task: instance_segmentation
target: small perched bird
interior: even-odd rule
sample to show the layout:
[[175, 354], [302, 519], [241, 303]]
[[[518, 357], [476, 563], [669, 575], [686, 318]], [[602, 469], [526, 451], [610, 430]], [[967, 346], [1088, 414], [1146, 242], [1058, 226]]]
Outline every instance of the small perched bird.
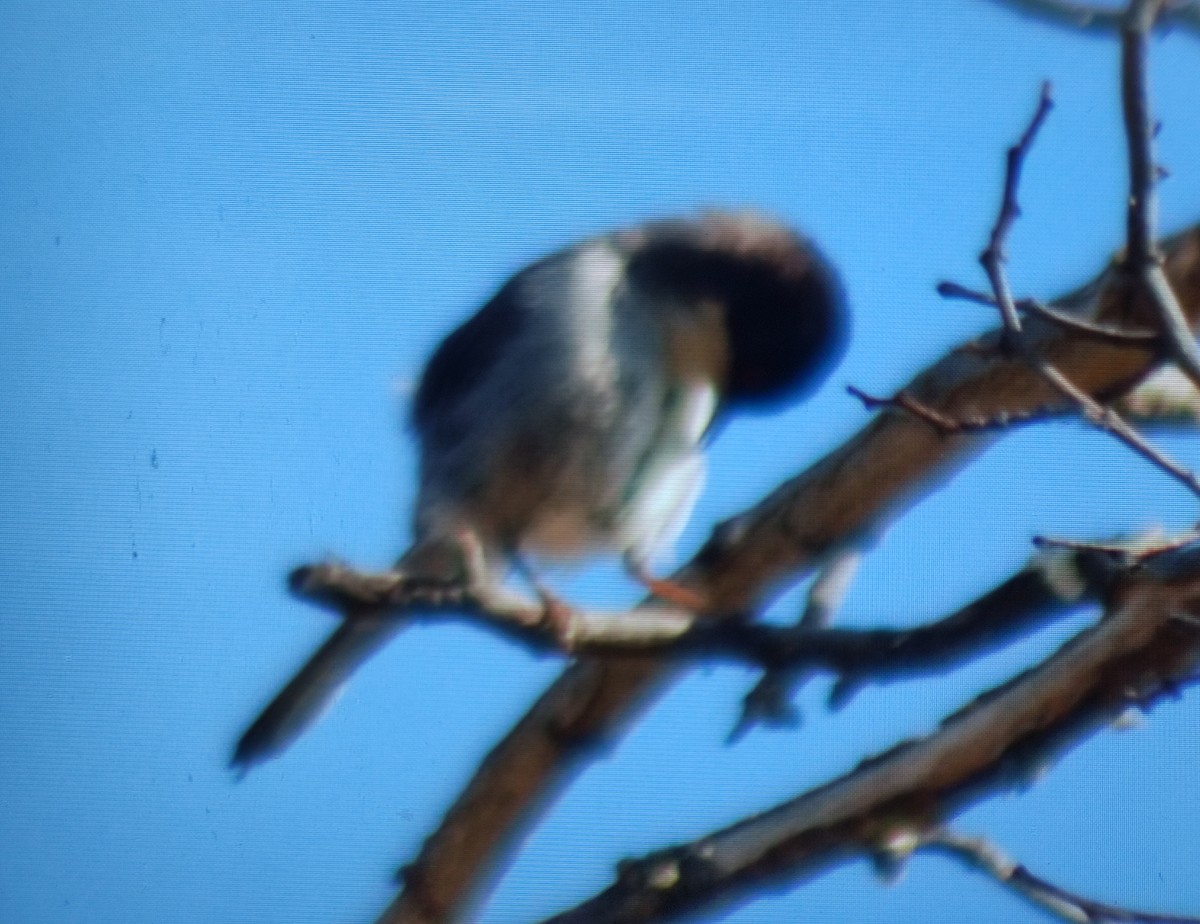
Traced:
[[[412, 580], [497, 586], [523, 555], [569, 560], [600, 552], [622, 554], [631, 571], [660, 596], [671, 598], [674, 585], [648, 577], [647, 561], [678, 537], [697, 498], [704, 476], [703, 442], [723, 413], [795, 401], [816, 386], [844, 352], [849, 323], [837, 274], [810, 241], [755, 213], [710, 212], [695, 218], [656, 221], [589, 239], [543, 258], [512, 276], [480, 310], [446, 337], [430, 359], [415, 395], [411, 422], [420, 447], [420, 482], [410, 549], [396, 567]], [[242, 769], [281, 750], [315, 718], [354, 669], [393, 634], [399, 621], [382, 616], [344, 621], [242, 737], [232, 761]]]

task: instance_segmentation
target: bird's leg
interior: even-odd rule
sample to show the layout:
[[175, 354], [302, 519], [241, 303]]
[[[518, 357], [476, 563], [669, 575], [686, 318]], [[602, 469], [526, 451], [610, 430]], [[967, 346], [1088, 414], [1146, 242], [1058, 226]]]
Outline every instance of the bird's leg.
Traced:
[[626, 569], [632, 578], [642, 585], [654, 596], [663, 601], [680, 607], [692, 613], [698, 613], [707, 609], [707, 601], [701, 594], [668, 579], [657, 578], [650, 573], [644, 559], [628, 553], [623, 558]]
[[557, 639], [564, 650], [570, 651], [573, 643], [576, 617], [575, 610], [544, 584], [534, 570], [520, 554], [512, 554], [513, 565], [522, 575], [535, 592], [541, 605], [543, 621], [552, 628]]

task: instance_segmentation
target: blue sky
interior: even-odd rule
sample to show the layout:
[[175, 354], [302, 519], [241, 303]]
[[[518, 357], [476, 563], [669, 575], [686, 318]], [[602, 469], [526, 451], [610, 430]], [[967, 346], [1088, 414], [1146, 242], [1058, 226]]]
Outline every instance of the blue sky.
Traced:
[[[391, 898], [390, 873], [413, 853], [484, 752], [561, 667], [461, 625], [408, 631], [353, 682], [329, 717], [284, 756], [237, 784], [225, 765], [237, 733], [330, 627], [329, 617], [287, 597], [282, 579], [292, 565], [334, 553], [363, 566], [385, 566], [403, 549], [413, 491], [413, 446], [402, 426], [404, 401], [431, 347], [522, 263], [588, 233], [707, 205], [758, 206], [812, 233], [841, 267], [856, 318], [852, 350], [819, 397], [798, 409], [732, 423], [713, 447], [708, 488], [679, 547], [686, 555], [713, 525], [850, 435], [868, 418], [843, 385], [888, 393], [952, 344], [993, 323], [986, 310], [937, 299], [937, 279], [982, 283], [975, 260], [994, 214], [1005, 147], [1018, 136], [1047, 77], [1058, 101], [1025, 171], [1023, 216], [1011, 239], [1011, 278], [1017, 291], [1047, 298], [1091, 277], [1121, 240], [1124, 173], [1114, 43], [1028, 22], [986, 2], [743, 3], [6, 3], [0, 9], [0, 573], [7, 594], [0, 622], [0, 920], [18, 922], [368, 922]], [[807, 723], [795, 732], [756, 731], [734, 749], [722, 744], [754, 675], [738, 667], [696, 669], [552, 809], [486, 907], [486, 921], [533, 921], [607, 883], [616, 858], [696, 835], [797, 793], [935, 720], [1085, 624], [1086, 615], [951, 678], [866, 691], [840, 715], [824, 711], [822, 682], [801, 694]], [[1019, 567], [1035, 533], [1093, 537], [1196, 517], [1188, 496], [1103, 436], [1059, 423], [1015, 433], [892, 527], [866, 562], [842, 617], [847, 625], [903, 624], [936, 616]], [[1098, 736], [1026, 793], [971, 810], [960, 827], [990, 835], [1034, 869], [1111, 902], [1200, 912], [1194, 702], [1160, 706], [1140, 729]], [[1040, 920], [1036, 913], [944, 860], [920, 859], [892, 886], [860, 863], [728, 915], [737, 922]], [[1200, 220], [1200, 39], [1176, 33], [1154, 43], [1153, 80], [1160, 135], [1164, 229]], [[609, 562], [548, 578], [574, 600], [617, 605], [638, 595]], [[1161, 441], [1177, 457], [1200, 467], [1196, 439], [1175, 433]]]

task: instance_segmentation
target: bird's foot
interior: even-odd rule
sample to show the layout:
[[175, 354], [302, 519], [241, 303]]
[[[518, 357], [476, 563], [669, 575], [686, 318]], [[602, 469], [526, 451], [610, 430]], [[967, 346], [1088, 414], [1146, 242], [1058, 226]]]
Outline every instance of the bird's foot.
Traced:
[[392, 573], [398, 577], [395, 593], [403, 602], [437, 606], [461, 604], [474, 596], [482, 586], [485, 569], [482, 545], [473, 531], [462, 529], [449, 538], [435, 538], [417, 543], [398, 561]]
[[537, 620], [540, 625], [550, 629], [561, 649], [567, 653], [573, 652], [578, 625], [578, 616], [574, 608], [546, 586], [526, 560], [521, 555], [514, 555], [512, 559], [514, 565], [535, 592], [540, 605], [540, 612]]
[[536, 582], [534, 586], [542, 608], [542, 620], [552, 631], [561, 648], [566, 652], [573, 652], [576, 626], [576, 614], [573, 608], [559, 597]]

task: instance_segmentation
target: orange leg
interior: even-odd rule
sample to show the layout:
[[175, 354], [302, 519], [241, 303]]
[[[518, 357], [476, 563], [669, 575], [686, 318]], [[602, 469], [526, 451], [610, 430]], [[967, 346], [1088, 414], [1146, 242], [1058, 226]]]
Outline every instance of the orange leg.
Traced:
[[698, 613], [707, 609], [707, 601], [702, 595], [671, 580], [653, 577], [643, 562], [635, 560], [627, 556], [625, 560], [626, 567], [631, 576], [654, 596], [663, 601], [680, 607], [694, 613]]

